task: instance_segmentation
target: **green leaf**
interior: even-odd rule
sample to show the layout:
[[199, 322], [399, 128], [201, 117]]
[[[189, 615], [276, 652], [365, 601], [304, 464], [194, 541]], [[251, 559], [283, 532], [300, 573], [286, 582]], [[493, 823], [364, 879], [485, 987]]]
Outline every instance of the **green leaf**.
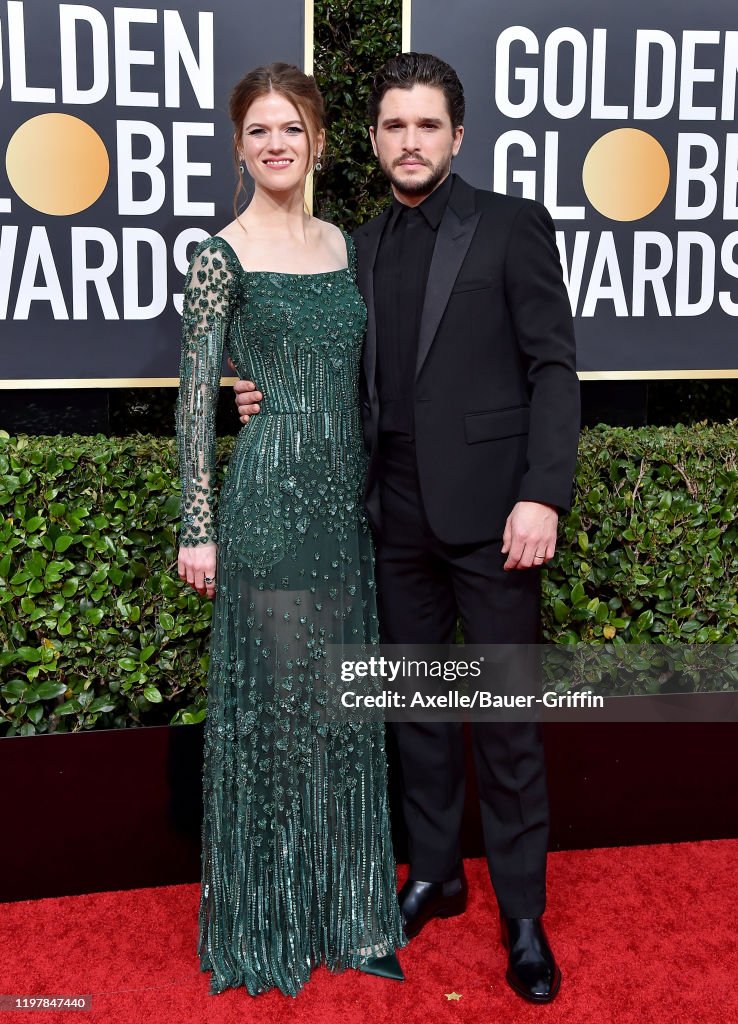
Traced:
[[66, 683], [60, 683], [51, 681], [47, 681], [39, 684], [35, 691], [42, 700], [54, 698], [62, 694], [66, 691], [67, 687]]
[[20, 647], [15, 653], [18, 660], [34, 663], [41, 662], [42, 658], [42, 652], [36, 648], [28, 647]]
[[53, 713], [56, 715], [63, 716], [71, 714], [75, 714], [81, 711], [81, 706], [78, 700], [72, 699], [55, 708]]
[[159, 615], [159, 621], [164, 632], [170, 633], [174, 630], [175, 624], [175, 620], [171, 614], [164, 612]]
[[91, 712], [109, 712], [115, 710], [115, 704], [106, 697], [102, 696], [93, 700], [88, 709]]
[[30, 558], [25, 562], [25, 567], [32, 577], [39, 577], [43, 575], [46, 566], [46, 562], [42, 555], [38, 552], [34, 551]]
[[52, 561], [48, 564], [45, 575], [48, 580], [55, 582], [61, 578], [62, 573], [66, 571], [71, 564], [66, 560], [64, 561]]
[[203, 709], [195, 713], [189, 712], [184, 712], [181, 717], [183, 724], [190, 725], [198, 724], [204, 720], [206, 716], [206, 709]]
[[25, 680], [17, 679], [13, 679], [2, 686], [2, 693], [7, 697], [21, 698], [29, 687], [29, 683]]
[[163, 503], [163, 510], [166, 516], [170, 518], [178, 518], [180, 514], [181, 500], [178, 495], [172, 495]]
[[640, 614], [636, 620], [635, 625], [639, 632], [645, 632], [650, 630], [653, 625], [654, 619], [653, 611], [649, 609]]
[[148, 685], [144, 690], [144, 697], [151, 703], [161, 703], [163, 699], [161, 694], [157, 687], [153, 685]]

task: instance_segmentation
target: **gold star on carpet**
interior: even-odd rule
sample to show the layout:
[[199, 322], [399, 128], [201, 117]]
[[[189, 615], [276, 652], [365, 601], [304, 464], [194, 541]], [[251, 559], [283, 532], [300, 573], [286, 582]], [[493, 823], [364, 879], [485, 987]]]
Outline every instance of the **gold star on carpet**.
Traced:
[[461, 994], [454, 992], [449, 993], [445, 993], [446, 999], [449, 1001], [458, 1001], [462, 998]]

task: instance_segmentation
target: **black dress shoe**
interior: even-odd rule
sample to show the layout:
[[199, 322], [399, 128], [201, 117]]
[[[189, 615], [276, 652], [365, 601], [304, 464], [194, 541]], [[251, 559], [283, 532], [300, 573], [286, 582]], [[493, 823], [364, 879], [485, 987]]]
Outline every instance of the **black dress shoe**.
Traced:
[[434, 918], [449, 918], [463, 913], [466, 908], [468, 889], [466, 878], [463, 869], [458, 877], [445, 882], [425, 882], [408, 879], [399, 892], [398, 897], [403, 927], [407, 938], [414, 938], [428, 921]]
[[561, 972], [556, 963], [550, 947], [540, 918], [511, 918], [501, 917], [502, 941], [509, 954], [506, 980], [517, 994], [534, 1003], [548, 1003], [557, 995], [561, 981]]
[[360, 965], [358, 969], [362, 972], [391, 980], [404, 981], [405, 977], [396, 955], [393, 952], [384, 956], [371, 958]]

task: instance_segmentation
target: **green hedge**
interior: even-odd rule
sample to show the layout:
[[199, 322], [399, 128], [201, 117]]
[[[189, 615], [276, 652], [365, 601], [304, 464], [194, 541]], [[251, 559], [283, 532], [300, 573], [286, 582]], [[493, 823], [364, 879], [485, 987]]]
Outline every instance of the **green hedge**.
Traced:
[[[11, 735], [152, 724], [198, 722], [204, 715], [211, 603], [187, 587], [177, 576], [176, 528], [179, 503], [174, 440], [148, 437], [10, 437], [0, 430], [0, 733]], [[558, 643], [735, 643], [738, 633], [737, 422], [721, 426], [630, 430], [601, 427], [582, 433], [574, 510], [562, 524], [559, 553], [544, 577], [544, 636]], [[231, 437], [217, 441], [221, 473], [234, 443]]]
[[350, 230], [376, 214], [386, 205], [389, 195], [388, 183], [379, 170], [369, 142], [366, 109], [371, 75], [382, 64], [401, 50], [400, 0], [366, 0], [359, 4], [338, 0], [318, 0], [315, 5], [314, 68], [316, 80], [324, 96], [328, 121], [327, 158], [315, 182], [316, 213]]
[[736, 464], [738, 420], [722, 425], [641, 429], [602, 427], [584, 433], [580, 444], [575, 507], [563, 524], [560, 554], [545, 581], [547, 639], [557, 642], [596, 641], [620, 637], [628, 642], [735, 642], [738, 637], [738, 474]]

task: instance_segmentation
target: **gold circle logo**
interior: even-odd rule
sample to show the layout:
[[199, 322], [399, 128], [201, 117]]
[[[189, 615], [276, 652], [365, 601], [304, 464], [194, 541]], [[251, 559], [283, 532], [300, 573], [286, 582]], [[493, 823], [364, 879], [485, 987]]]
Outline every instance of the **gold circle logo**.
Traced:
[[623, 128], [611, 131], [600, 138], [591, 146], [584, 163], [582, 177], [585, 192], [591, 205], [604, 216], [617, 221], [634, 221], [646, 216], [659, 206], [665, 195], [670, 180], [670, 169], [667, 156], [662, 146], [653, 136], [639, 129]]
[[104, 144], [97, 132], [81, 119], [67, 114], [47, 113], [29, 119], [16, 130], [7, 147], [6, 166], [9, 182], [16, 193], [27, 205], [41, 213], [62, 216], [79, 213], [93, 204], [102, 193], [108, 181], [110, 166], [108, 154]]

